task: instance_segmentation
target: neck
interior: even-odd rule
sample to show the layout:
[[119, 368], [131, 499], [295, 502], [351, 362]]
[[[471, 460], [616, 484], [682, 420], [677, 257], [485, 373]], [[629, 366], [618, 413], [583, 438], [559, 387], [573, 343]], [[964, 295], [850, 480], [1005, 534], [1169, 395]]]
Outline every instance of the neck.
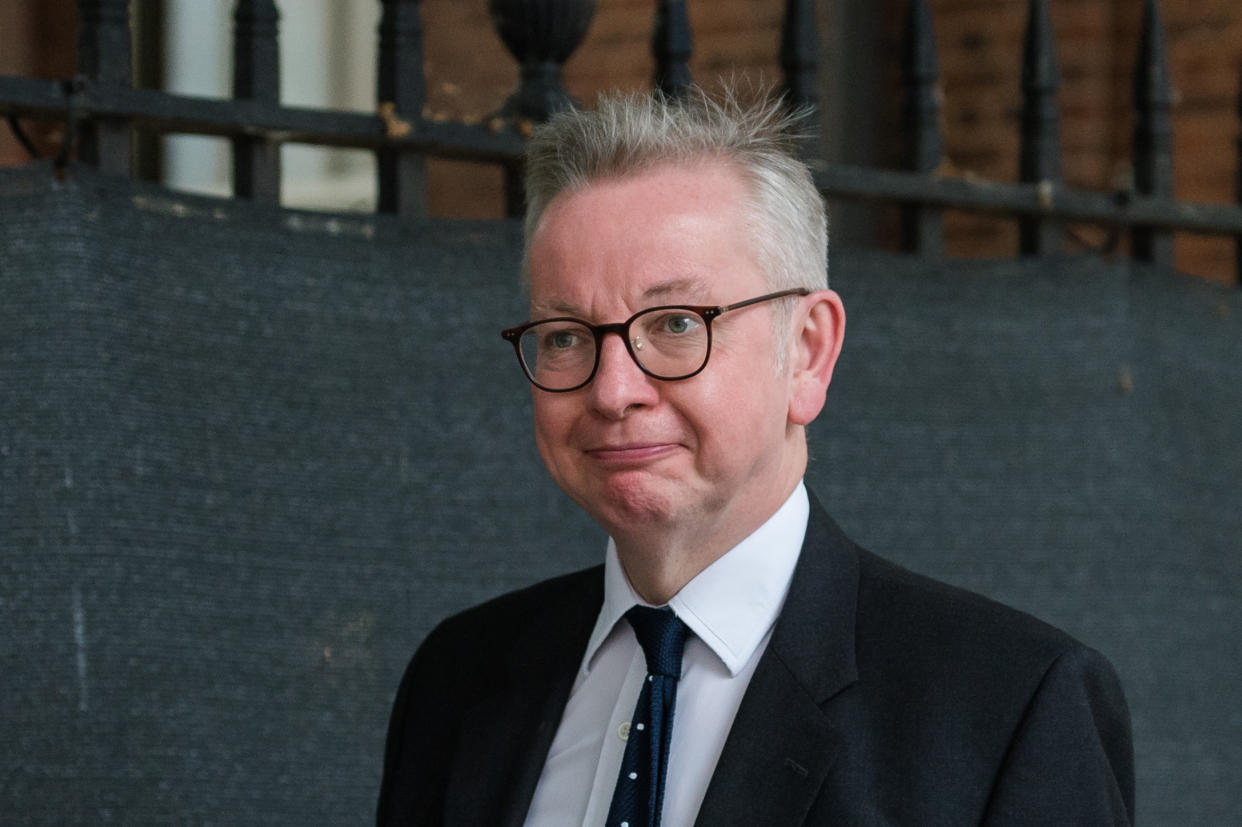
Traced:
[[623, 569], [631, 585], [643, 600], [651, 605], [660, 606], [667, 604], [685, 585], [724, 553], [727, 549], [705, 555], [700, 548], [671, 548], [666, 545], [657, 549], [651, 546], [634, 547], [617, 540], [617, 553]]
[[665, 605], [690, 581], [751, 534], [773, 516], [787, 500], [801, 480], [801, 475], [785, 488], [778, 490], [779, 499], [775, 499], [742, 520], [717, 520], [706, 528], [698, 522], [671, 530], [669, 526], [654, 527], [646, 532], [623, 531], [612, 534], [619, 560], [630, 584], [643, 600], [655, 606]]

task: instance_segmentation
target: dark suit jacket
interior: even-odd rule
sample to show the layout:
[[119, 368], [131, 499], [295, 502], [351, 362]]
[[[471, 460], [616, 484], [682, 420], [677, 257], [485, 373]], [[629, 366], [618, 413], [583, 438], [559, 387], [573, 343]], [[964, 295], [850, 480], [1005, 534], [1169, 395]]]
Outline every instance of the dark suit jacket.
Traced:
[[[813, 500], [807, 534], [783, 610], [738, 711], [697, 819], [698, 825], [1113, 825], [1133, 821], [1133, 764], [1128, 711], [1118, 680], [1104, 657], [1030, 616], [907, 571], [854, 546]], [[405, 673], [391, 717], [378, 811], [379, 825], [521, 825], [602, 601], [602, 566], [513, 592], [444, 621], [422, 644]]]

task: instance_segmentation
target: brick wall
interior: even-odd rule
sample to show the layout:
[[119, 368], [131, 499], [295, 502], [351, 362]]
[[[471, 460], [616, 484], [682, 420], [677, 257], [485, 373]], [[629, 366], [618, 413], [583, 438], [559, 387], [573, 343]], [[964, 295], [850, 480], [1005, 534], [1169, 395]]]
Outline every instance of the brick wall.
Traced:
[[[492, 29], [484, 0], [423, 0], [430, 112], [446, 117], [482, 118], [498, 109], [517, 85], [517, 66]], [[778, 53], [784, 0], [690, 0], [687, 5], [694, 36], [694, 53], [690, 68], [697, 81], [711, 88], [721, 75], [744, 74], [775, 84], [780, 80]], [[652, 0], [597, 0], [596, 12], [585, 40], [565, 67], [565, 85], [571, 94], [587, 103], [603, 89], [649, 89], [654, 69], [651, 47], [655, 4]], [[503, 177], [497, 169], [465, 163], [433, 160], [429, 164], [429, 205], [434, 214], [475, 217], [499, 217], [503, 209]]]
[[[951, 169], [960, 174], [1003, 180], [1018, 179], [1021, 60], [1028, 0], [930, 0], [941, 61], [946, 155]], [[1140, 0], [1051, 0], [1050, 9], [1062, 79], [1060, 94], [1064, 178], [1072, 185], [1105, 190], [1129, 185], [1132, 90], [1142, 11]], [[1230, 203], [1234, 200], [1237, 162], [1239, 61], [1242, 56], [1242, 4], [1234, 0], [1165, 0], [1161, 3], [1174, 85], [1175, 195], [1184, 200]], [[495, 110], [516, 83], [516, 69], [491, 30], [483, 3], [423, 0], [428, 42], [431, 107], [448, 115], [481, 114]], [[695, 37], [694, 78], [710, 86], [720, 74], [745, 73], [776, 82], [780, 76], [777, 54], [783, 0], [691, 0], [688, 5]], [[583, 100], [606, 88], [643, 88], [651, 82], [650, 40], [654, 3], [649, 0], [600, 0], [586, 41], [566, 67], [566, 86]], [[501, 178], [495, 170], [473, 170], [470, 165], [435, 162], [431, 168], [433, 210], [452, 215], [499, 215]], [[1018, 248], [1015, 222], [952, 212], [947, 218], [948, 250], [955, 256], [1008, 256]], [[1184, 270], [1224, 282], [1236, 279], [1232, 240], [1179, 236], [1176, 263]], [[885, 42], [874, 44], [896, 60], [905, 0], [888, 0], [889, 24]], [[1066, 247], [1079, 250], [1109, 244], [1107, 232], [1093, 226], [1074, 226]], [[888, 120], [897, 118], [895, 65], [890, 77], [894, 99], [880, 103]], [[895, 141], [882, 155], [897, 157]]]
[[[960, 173], [1004, 180], [1017, 180], [1021, 57], [1028, 0], [930, 0], [941, 59], [946, 153], [950, 168]], [[1131, 92], [1142, 5], [1141, 0], [1050, 0], [1062, 77], [1060, 97], [1064, 176], [1070, 184], [1097, 189], [1125, 186], [1130, 177]], [[1161, 0], [1177, 103], [1174, 109], [1176, 196], [1187, 201], [1234, 202], [1239, 128], [1237, 106], [1242, 48], [1242, 4], [1236, 0]], [[430, 113], [447, 118], [483, 118], [500, 107], [517, 82], [517, 67], [493, 31], [484, 0], [423, 0]], [[721, 74], [743, 74], [777, 84], [779, 31], [785, 0], [687, 0], [696, 46], [691, 68], [696, 79], [710, 87]], [[653, 71], [650, 43], [655, 4], [652, 0], [597, 0], [597, 11], [585, 42], [565, 67], [565, 83], [570, 92], [585, 101], [604, 88], [646, 88]], [[20, 0], [0, 4], [0, 72], [62, 78], [74, 70], [74, 0]], [[503, 179], [497, 168], [434, 160], [429, 164], [430, 204], [433, 214], [493, 218], [501, 214]], [[1007, 256], [1018, 248], [1015, 223], [959, 213], [947, 216], [948, 248], [952, 255]], [[1222, 281], [1234, 281], [1234, 246], [1231, 240], [1182, 236], [1178, 239], [1177, 264], [1184, 270]], [[884, 0], [889, 22], [882, 42], [856, 45], [895, 60], [906, 0]], [[879, 154], [895, 159], [896, 63], [887, 78], [893, 95], [878, 102], [890, 144]], [[1103, 230], [1074, 226], [1070, 249], [1100, 246], [1109, 241]], [[6, 132], [0, 139], [0, 163], [19, 163], [25, 155]], [[46, 137], [54, 147], [59, 134]]]
[[[1060, 95], [1064, 178], [1074, 185], [1104, 190], [1127, 185], [1131, 176], [1132, 90], [1142, 11], [1139, 0], [1050, 0], [1050, 16], [1057, 41], [1062, 80]], [[931, 0], [941, 58], [946, 152], [951, 167], [962, 173], [1004, 180], [1017, 180], [1021, 59], [1027, 0]], [[1233, 0], [1165, 0], [1161, 3], [1174, 87], [1175, 195], [1182, 200], [1233, 203], [1237, 164], [1239, 59], [1242, 54], [1242, 5]], [[956, 255], [1007, 255], [1017, 248], [1017, 233], [1013, 222], [954, 214], [947, 219], [948, 247]], [[1234, 246], [1231, 240], [1179, 236], [1176, 263], [1183, 270], [1221, 281], [1234, 281]], [[1097, 228], [1075, 226], [1070, 248], [1103, 244], [1107, 237]]]
[[[43, 78], [67, 78], [75, 72], [76, 64], [76, 3], [71, 0], [1, 0], [0, 5], [0, 75], [14, 75]], [[26, 131], [43, 155], [56, 154], [63, 140], [63, 129], [57, 124], [28, 124]], [[0, 166], [23, 164], [29, 159], [27, 152], [12, 135], [7, 125], [0, 119]]]

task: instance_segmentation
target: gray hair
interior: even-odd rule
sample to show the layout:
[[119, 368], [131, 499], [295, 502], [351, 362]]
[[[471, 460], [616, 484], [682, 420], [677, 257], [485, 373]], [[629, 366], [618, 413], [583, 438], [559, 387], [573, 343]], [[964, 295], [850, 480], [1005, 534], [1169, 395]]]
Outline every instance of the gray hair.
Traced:
[[[788, 112], [781, 100], [768, 97], [753, 105], [743, 104], [731, 88], [715, 100], [695, 86], [683, 99], [669, 99], [658, 93], [612, 93], [601, 95], [594, 110], [567, 110], [534, 130], [526, 147], [526, 249], [544, 211], [558, 194], [582, 188], [600, 179], [638, 173], [665, 163], [686, 163], [715, 158], [729, 162], [749, 184], [751, 195], [748, 210], [755, 258], [773, 291], [796, 287], [827, 288], [827, 218], [824, 204], [807, 166], [797, 156], [798, 132], [807, 112]], [[529, 260], [523, 259], [523, 276], [529, 277]]]

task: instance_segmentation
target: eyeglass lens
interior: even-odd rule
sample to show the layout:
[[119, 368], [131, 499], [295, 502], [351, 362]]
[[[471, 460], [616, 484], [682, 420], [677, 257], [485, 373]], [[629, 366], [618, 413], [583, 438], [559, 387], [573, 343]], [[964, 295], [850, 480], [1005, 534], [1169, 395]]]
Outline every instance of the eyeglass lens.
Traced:
[[[658, 378], [675, 379], [692, 374], [701, 368], [707, 357], [709, 344], [708, 325], [699, 314], [685, 308], [654, 308], [632, 318], [626, 333], [629, 353], [646, 372]], [[549, 389], [569, 389], [585, 383], [590, 377], [596, 363], [596, 336], [585, 324], [567, 320], [550, 320], [530, 326], [519, 340], [522, 358], [531, 376], [537, 384]]]

